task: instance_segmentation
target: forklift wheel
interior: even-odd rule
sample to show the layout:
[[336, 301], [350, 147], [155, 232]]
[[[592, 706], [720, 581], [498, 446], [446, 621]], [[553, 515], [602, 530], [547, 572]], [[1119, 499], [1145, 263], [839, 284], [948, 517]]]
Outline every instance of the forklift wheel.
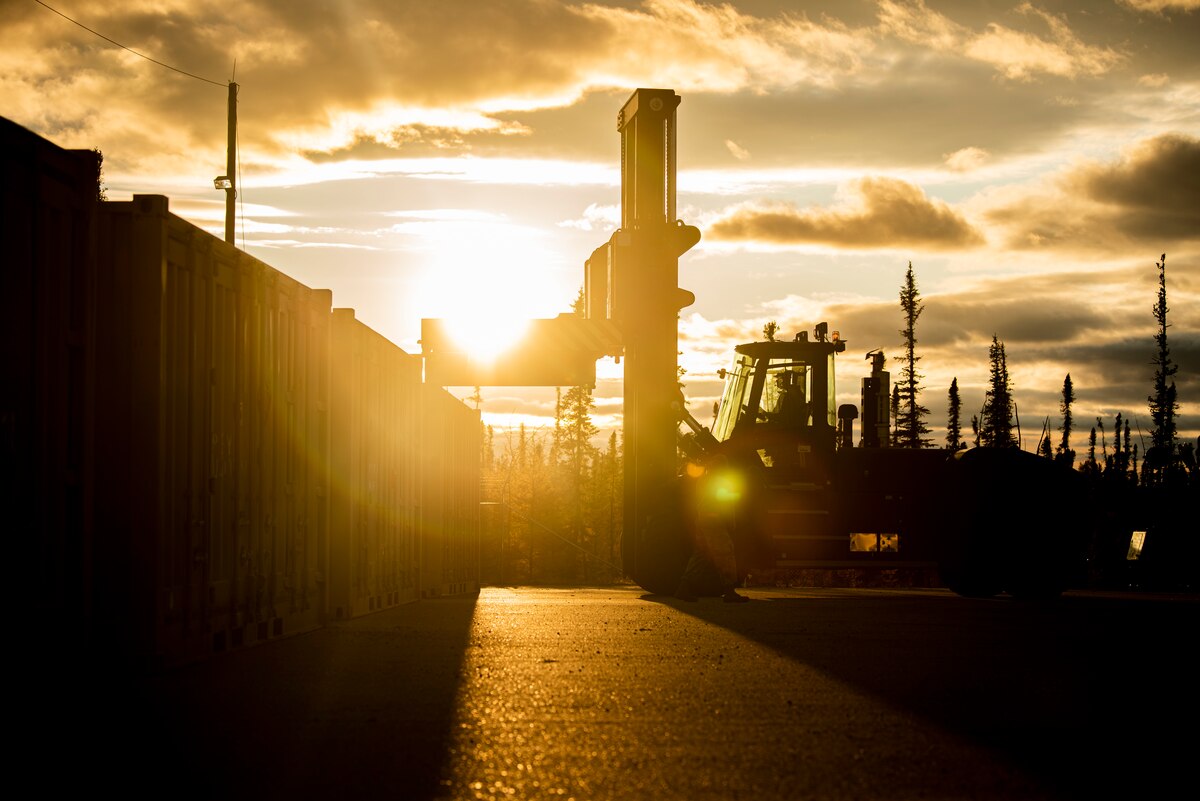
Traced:
[[638, 585], [653, 594], [670, 595], [676, 591], [692, 551], [688, 522], [690, 518], [685, 508], [685, 496], [682, 480], [672, 486], [672, 490], [659, 496], [657, 506], [647, 517], [637, 532], [636, 539], [630, 538], [623, 542], [622, 553], [627, 573]]

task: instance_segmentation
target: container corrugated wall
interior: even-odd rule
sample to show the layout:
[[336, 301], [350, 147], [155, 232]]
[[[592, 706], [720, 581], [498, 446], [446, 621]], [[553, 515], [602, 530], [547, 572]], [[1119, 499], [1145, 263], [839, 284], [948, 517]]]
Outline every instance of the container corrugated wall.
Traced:
[[334, 309], [332, 326], [331, 395], [331, 526], [336, 535], [330, 543], [329, 608], [333, 619], [355, 617], [419, 598], [417, 536], [420, 523], [421, 362], [356, 319], [351, 309]]
[[164, 196], [135, 196], [131, 202], [102, 204], [98, 240], [99, 293], [97, 339], [99, 450], [104, 466], [99, 475], [98, 523], [107, 541], [125, 548], [106, 547], [101, 596], [111, 606], [105, 620], [129, 622], [111, 633], [133, 651], [151, 647], [142, 657], [166, 664], [187, 662], [221, 650], [313, 628], [321, 622], [328, 511], [326, 490], [329, 444], [328, 379], [331, 292], [309, 288], [169, 213]]
[[83, 644], [91, 617], [92, 485], [94, 421], [91, 400], [94, 364], [91, 343], [95, 304], [91, 267], [93, 213], [98, 193], [99, 158], [97, 152], [64, 150], [0, 117], [0, 352], [4, 391], [0, 392], [0, 514], [8, 547], [8, 569], [17, 574], [19, 615], [47, 639], [72, 651]]

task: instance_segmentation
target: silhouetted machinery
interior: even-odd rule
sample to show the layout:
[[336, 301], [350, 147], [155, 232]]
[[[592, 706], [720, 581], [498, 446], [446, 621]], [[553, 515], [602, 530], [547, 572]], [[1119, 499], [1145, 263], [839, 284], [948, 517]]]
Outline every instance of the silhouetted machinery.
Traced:
[[871, 351], [872, 371], [861, 385], [862, 439], [855, 448], [853, 426], [860, 413], [852, 404], [835, 408], [835, 357], [846, 350], [846, 342], [823, 322], [789, 340], [739, 344], [710, 430], [687, 412], [678, 381], [678, 313], [696, 298], [678, 285], [678, 258], [700, 240], [700, 230], [675, 219], [676, 111], [681, 99], [671, 90], [637, 89], [617, 116], [622, 166], [621, 227], [584, 262], [585, 315], [539, 321], [510, 370], [473, 371], [440, 334], [438, 321], [422, 321], [426, 378], [448, 386], [593, 384], [595, 360], [607, 354], [624, 359], [624, 512], [622, 550], [625, 572], [645, 590], [672, 593], [699, 541], [700, 508], [711, 525], [713, 508], [732, 541], [741, 573], [769, 568], [936, 568], [944, 584], [962, 595], [1042, 597], [1060, 595], [1083, 564], [1082, 528], [1072, 522], [1081, 512], [1072, 471], [1019, 449], [974, 448], [957, 452], [889, 447], [888, 379], [882, 352]]
[[965, 596], [994, 596], [1004, 591], [1021, 598], [1054, 597], [1082, 574], [1084, 550], [1078, 476], [1053, 462], [1016, 448], [976, 448], [954, 451], [889, 447], [888, 377], [882, 352], [873, 351], [871, 376], [862, 379], [863, 437], [855, 448], [853, 426], [859, 410], [849, 403], [835, 408], [835, 360], [848, 343], [822, 323], [788, 341], [753, 342], [737, 346], [711, 430], [703, 426], [680, 404], [680, 416], [688, 430], [680, 435], [680, 451], [687, 457], [675, 490], [665, 495], [682, 500], [669, 525], [652, 528], [630, 544], [627, 560], [638, 583], [655, 592], [671, 592], [698, 542], [698, 509], [714, 511], [733, 542], [741, 572], [769, 569], [935, 569], [945, 585]]

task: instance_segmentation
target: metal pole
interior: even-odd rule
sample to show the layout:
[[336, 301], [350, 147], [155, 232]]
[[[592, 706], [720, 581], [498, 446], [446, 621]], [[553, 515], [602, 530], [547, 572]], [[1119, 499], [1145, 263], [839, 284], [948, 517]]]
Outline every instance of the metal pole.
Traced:
[[237, 166], [236, 144], [237, 140], [237, 100], [238, 84], [231, 81], [228, 85], [228, 119], [227, 142], [227, 159], [226, 176], [230, 184], [226, 189], [225, 241], [230, 244], [235, 244], [235, 209]]

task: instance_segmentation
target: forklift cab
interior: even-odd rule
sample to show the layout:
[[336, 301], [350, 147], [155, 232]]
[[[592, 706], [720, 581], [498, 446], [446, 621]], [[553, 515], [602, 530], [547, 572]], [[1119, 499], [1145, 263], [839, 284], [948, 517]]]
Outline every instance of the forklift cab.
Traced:
[[715, 439], [734, 447], [741, 443], [754, 450], [767, 468], [797, 462], [797, 454], [834, 450], [835, 406], [834, 355], [846, 348], [843, 340], [825, 338], [823, 325], [817, 327], [817, 341], [809, 341], [804, 334], [789, 342], [755, 342], [736, 346], [734, 364], [724, 372], [725, 385], [712, 432]]

